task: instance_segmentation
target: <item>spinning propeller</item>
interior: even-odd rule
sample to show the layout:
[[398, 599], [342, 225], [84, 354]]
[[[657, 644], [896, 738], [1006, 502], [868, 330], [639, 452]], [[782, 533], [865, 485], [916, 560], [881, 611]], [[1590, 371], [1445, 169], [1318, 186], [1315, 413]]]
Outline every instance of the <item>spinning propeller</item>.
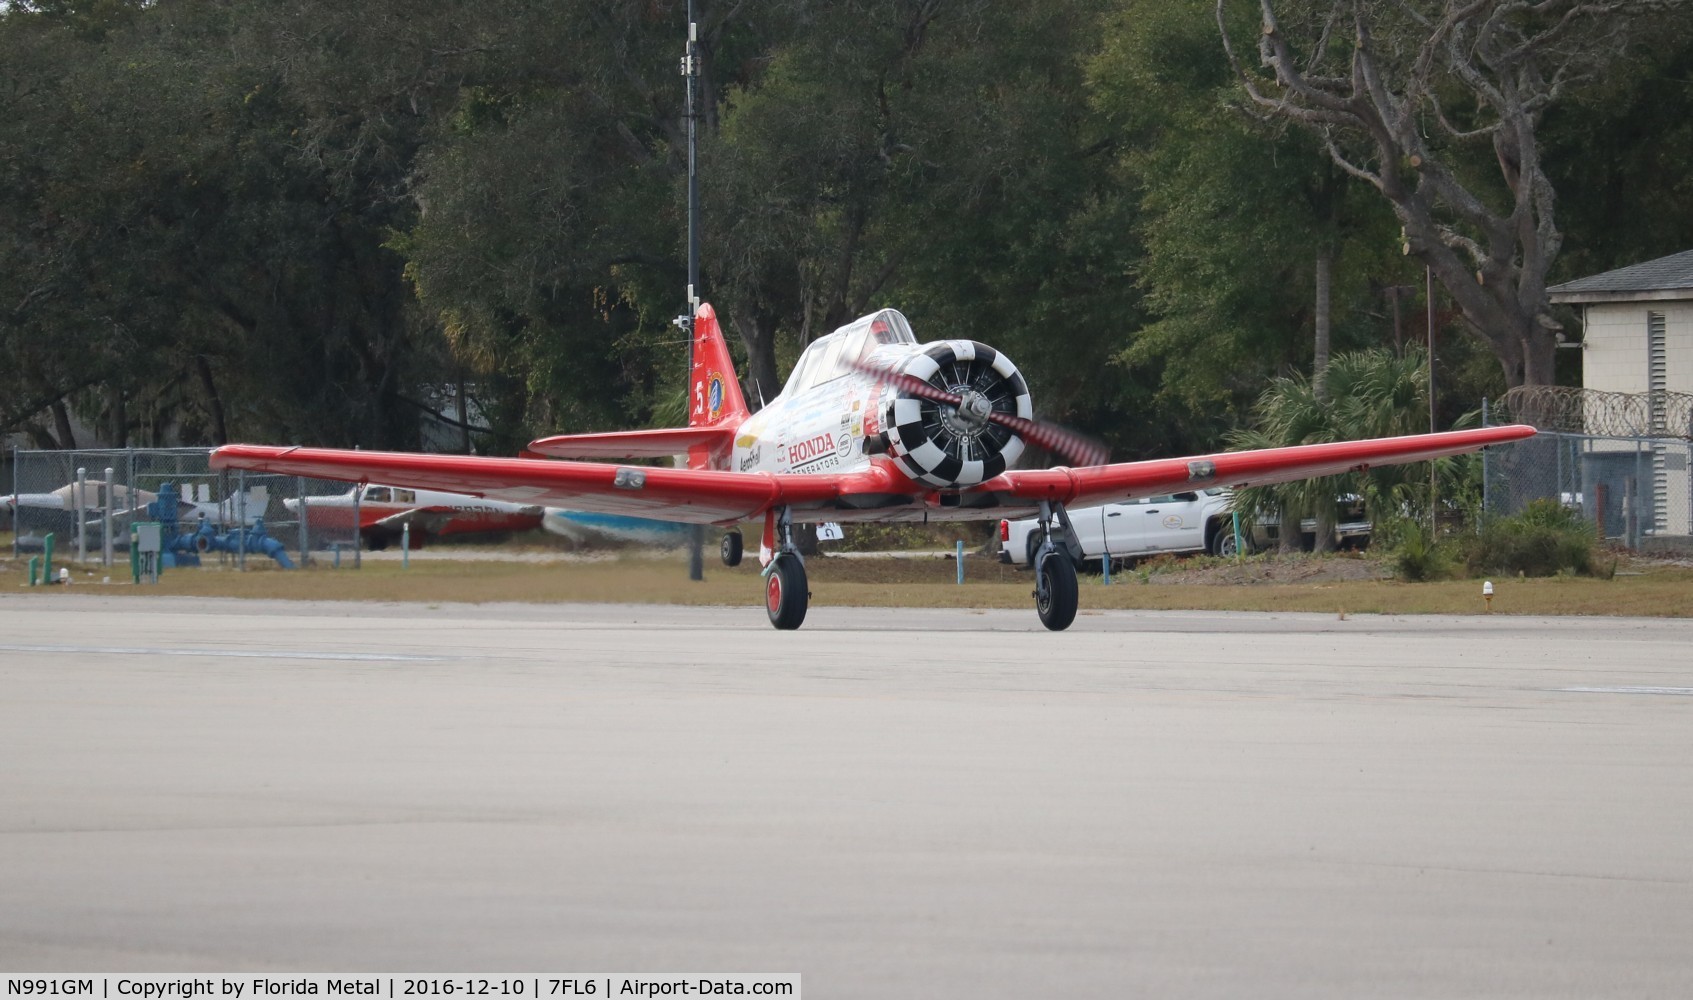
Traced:
[[959, 420], [980, 426], [990, 423], [1007, 428], [1027, 442], [1057, 454], [1074, 466], [1090, 466], [1103, 464], [1109, 455], [1103, 444], [1077, 432], [1053, 423], [1028, 419], [993, 409], [989, 400], [981, 393], [969, 388], [960, 394], [943, 389], [915, 376], [889, 367], [863, 362], [852, 364], [856, 370], [880, 379], [903, 393], [953, 408]]

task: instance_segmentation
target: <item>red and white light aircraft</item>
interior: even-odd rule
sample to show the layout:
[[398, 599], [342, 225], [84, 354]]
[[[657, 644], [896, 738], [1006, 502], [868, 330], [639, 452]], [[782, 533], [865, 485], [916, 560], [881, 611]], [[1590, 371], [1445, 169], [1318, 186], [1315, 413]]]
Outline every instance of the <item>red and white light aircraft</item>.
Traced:
[[[545, 511], [541, 505], [517, 503], [441, 491], [373, 484], [357, 486], [341, 495], [304, 498], [309, 524], [352, 533], [356, 509], [359, 533], [372, 549], [381, 549], [408, 536], [411, 549], [421, 548], [429, 537], [481, 532], [530, 530], [542, 525]], [[284, 499], [284, 507], [296, 514], [300, 512], [301, 498]]]
[[[689, 427], [556, 436], [532, 442], [533, 457], [501, 458], [246, 445], [227, 445], [212, 452], [212, 465], [353, 481], [373, 481], [592, 511], [729, 527], [749, 519], [763, 519], [761, 550], [768, 618], [779, 630], [799, 627], [810, 602], [805, 569], [790, 528], [797, 522], [973, 520], [1040, 516], [1047, 540], [1037, 559], [1035, 602], [1041, 622], [1052, 631], [1069, 627], [1077, 611], [1078, 585], [1070, 559], [1053, 557], [1072, 540], [1066, 508], [1219, 485], [1239, 488], [1431, 459], [1532, 436], [1532, 427], [1512, 426], [1104, 465], [1096, 445], [1060, 428], [1034, 420], [1027, 384], [1007, 356], [973, 340], [919, 343], [901, 313], [885, 308], [808, 345], [780, 395], [755, 415], [746, 407], [718, 321], [709, 305], [700, 305], [695, 318]], [[1054, 451], [1077, 465], [1039, 470], [1012, 469], [1027, 443]], [[687, 468], [662, 468], [567, 460], [660, 458], [687, 453]], [[740, 536], [731, 532], [724, 541], [725, 562], [739, 562]]]

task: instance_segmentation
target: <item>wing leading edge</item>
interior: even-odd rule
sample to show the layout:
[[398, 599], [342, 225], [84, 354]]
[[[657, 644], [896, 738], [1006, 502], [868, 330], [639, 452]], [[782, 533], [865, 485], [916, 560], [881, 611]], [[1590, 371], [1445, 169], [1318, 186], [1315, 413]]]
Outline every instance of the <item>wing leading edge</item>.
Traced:
[[1421, 435], [1298, 446], [1076, 468], [1010, 471], [961, 493], [939, 493], [914, 483], [882, 460], [863, 471], [834, 474], [781, 474], [625, 466], [571, 461], [228, 444], [213, 451], [210, 466], [440, 490], [585, 511], [702, 524], [729, 524], [755, 518], [776, 507], [791, 506], [797, 520], [962, 520], [992, 518], [1029, 513], [1043, 500], [1083, 506], [1211, 486], [1256, 486], [1455, 455], [1533, 436], [1534, 428], [1517, 425]]
[[642, 467], [555, 460], [228, 444], [213, 451], [210, 464], [213, 469], [236, 468], [292, 475], [450, 491], [526, 503], [568, 507], [575, 510], [662, 519], [684, 523], [727, 524], [753, 518], [774, 507], [788, 505], [800, 510], [921, 507], [920, 490], [881, 464], [860, 472], [828, 475], [745, 473], [714, 470]]
[[1535, 429], [1524, 424], [1407, 436], [1294, 446], [1078, 468], [1010, 471], [975, 488], [977, 492], [993, 495], [1003, 507], [1044, 500], [1084, 506], [1214, 486], [1238, 488], [1275, 484], [1366, 469], [1375, 466], [1404, 464], [1477, 451], [1486, 446], [1523, 439], [1535, 435]]

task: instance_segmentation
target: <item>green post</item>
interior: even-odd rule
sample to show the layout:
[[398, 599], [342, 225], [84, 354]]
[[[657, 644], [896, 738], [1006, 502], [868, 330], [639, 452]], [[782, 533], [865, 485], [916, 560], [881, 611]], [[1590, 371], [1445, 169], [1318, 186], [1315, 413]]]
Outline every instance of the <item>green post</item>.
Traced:
[[56, 537], [56, 533], [49, 533], [45, 536], [44, 543], [43, 568], [43, 583], [51, 583], [53, 579], [52, 563]]
[[956, 576], [957, 584], [961, 586], [964, 582], [965, 570], [964, 556], [965, 557], [963, 540], [956, 540], [955, 558], [957, 571]]
[[1232, 528], [1234, 536], [1235, 546], [1235, 553], [1237, 562], [1241, 560], [1242, 556], [1243, 542], [1241, 534], [1240, 521], [1240, 515], [1238, 511], [1232, 513]]
[[28, 582], [30, 587], [34, 587], [38, 585], [38, 576], [40, 569], [40, 564], [41, 560], [39, 556], [32, 556], [29, 560], [28, 564], [29, 570], [29, 578]]

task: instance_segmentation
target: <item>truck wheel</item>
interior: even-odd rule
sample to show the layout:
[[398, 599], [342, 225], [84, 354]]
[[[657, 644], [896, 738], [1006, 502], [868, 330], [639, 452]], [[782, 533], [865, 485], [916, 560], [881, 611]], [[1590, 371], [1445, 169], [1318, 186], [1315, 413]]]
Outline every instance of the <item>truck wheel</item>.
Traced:
[[1237, 551], [1237, 540], [1231, 524], [1221, 524], [1217, 529], [1213, 538], [1212, 550], [1213, 554], [1219, 557], [1228, 558], [1235, 556]]
[[1041, 575], [1044, 588], [1037, 585], [1036, 609], [1042, 624], [1051, 631], [1063, 631], [1071, 625], [1077, 613], [1079, 597], [1076, 571], [1069, 558], [1063, 552], [1056, 552], [1042, 562], [1037, 572]]

